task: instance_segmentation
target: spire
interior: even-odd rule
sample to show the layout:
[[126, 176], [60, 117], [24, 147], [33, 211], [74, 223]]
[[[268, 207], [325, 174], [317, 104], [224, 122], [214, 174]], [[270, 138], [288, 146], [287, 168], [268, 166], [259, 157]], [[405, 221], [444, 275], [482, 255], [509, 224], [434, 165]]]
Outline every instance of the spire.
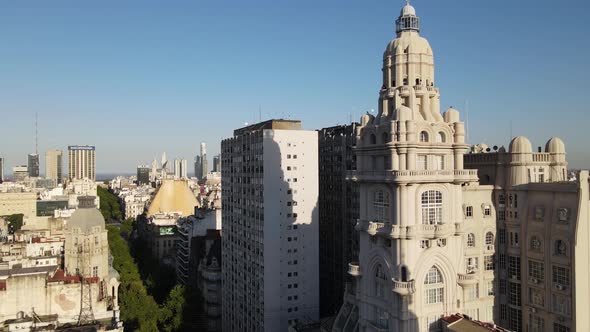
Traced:
[[402, 9], [399, 17], [396, 21], [396, 33], [400, 33], [404, 31], [415, 31], [420, 32], [420, 20], [416, 13], [415, 8], [410, 4], [410, 0], [406, 0], [406, 5]]

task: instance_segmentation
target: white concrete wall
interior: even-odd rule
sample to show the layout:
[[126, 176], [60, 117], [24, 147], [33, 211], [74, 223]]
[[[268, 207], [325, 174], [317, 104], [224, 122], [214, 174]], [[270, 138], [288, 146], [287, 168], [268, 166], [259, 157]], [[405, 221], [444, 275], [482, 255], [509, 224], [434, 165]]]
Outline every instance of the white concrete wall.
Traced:
[[[318, 178], [317, 132], [300, 130], [265, 130], [263, 143], [264, 157], [264, 277], [265, 331], [286, 331], [289, 319], [312, 320], [319, 320], [319, 275]], [[297, 296], [298, 300], [288, 301], [288, 296]], [[288, 206], [288, 202], [297, 201], [297, 206]], [[297, 212], [297, 219], [287, 217]], [[297, 277], [292, 276], [297, 271]], [[287, 273], [293, 273], [290, 278]], [[290, 188], [292, 193], [288, 194]]]

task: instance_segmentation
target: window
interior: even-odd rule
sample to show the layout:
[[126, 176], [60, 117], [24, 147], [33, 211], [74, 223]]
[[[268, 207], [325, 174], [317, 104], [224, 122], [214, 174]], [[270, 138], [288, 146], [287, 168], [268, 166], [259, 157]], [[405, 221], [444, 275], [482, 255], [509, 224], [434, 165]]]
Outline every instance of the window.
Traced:
[[506, 258], [505, 254], [499, 254], [498, 256], [499, 268], [504, 269], [506, 269]]
[[515, 331], [522, 331], [522, 310], [517, 308], [509, 308], [509, 329]]
[[467, 273], [471, 273], [477, 271], [479, 267], [478, 257], [470, 257], [466, 258], [466, 265]]
[[376, 269], [375, 270], [375, 295], [378, 297], [384, 297], [387, 292], [387, 279], [388, 279], [381, 265], [378, 265]]
[[444, 143], [445, 141], [445, 134], [442, 132], [438, 132], [436, 138], [436, 142], [439, 143]]
[[435, 170], [444, 170], [444, 156], [440, 155], [435, 155], [434, 157], [433, 155], [434, 161]]
[[429, 304], [442, 303], [443, 301], [444, 289], [442, 276], [439, 270], [435, 266], [431, 267], [426, 276], [424, 281], [425, 287], [425, 295], [426, 303]]
[[517, 232], [510, 232], [510, 245], [514, 247], [518, 247], [519, 245], [519, 233]]
[[427, 132], [426, 131], [422, 131], [421, 133], [420, 131], [419, 140], [421, 142], [427, 142], [429, 141], [429, 137]]
[[431, 241], [427, 240], [420, 240], [420, 248], [424, 249], [429, 248], [429, 242]]
[[383, 134], [382, 132], [382, 143], [385, 144], [389, 142], [389, 137], [388, 133], [384, 132]]
[[495, 267], [494, 256], [485, 256], [484, 259], [485, 270], [488, 271], [493, 271]]
[[553, 268], [552, 279], [554, 283], [562, 285], [570, 285], [570, 272], [568, 268], [554, 265]]
[[529, 288], [529, 302], [532, 304], [537, 306], [544, 307], [544, 296], [545, 292], [543, 290], [539, 290], [535, 288]]
[[498, 213], [498, 220], [503, 221], [505, 220], [505, 211], [501, 210], [499, 210]]
[[465, 214], [467, 218], [469, 218], [473, 217], [473, 206], [467, 206], [465, 210]]
[[539, 261], [530, 260], [529, 263], [529, 277], [536, 279], [540, 281], [544, 280], [544, 263]]
[[467, 247], [475, 247], [475, 235], [473, 233], [469, 233], [467, 236]]
[[370, 137], [370, 144], [376, 144], [376, 136], [373, 134], [371, 134]]
[[487, 295], [490, 296], [494, 296], [494, 282], [490, 280], [487, 284]]
[[520, 257], [516, 256], [508, 256], [508, 276], [513, 279], [519, 280], [521, 279], [520, 272]]
[[521, 306], [521, 289], [520, 284], [508, 282], [509, 288], [509, 292], [508, 296], [509, 304], [519, 306]]
[[499, 232], [499, 236], [498, 240], [500, 244], [505, 244], [506, 242], [506, 233], [505, 229], [501, 229], [497, 232]]
[[484, 207], [484, 216], [488, 217], [491, 216], [491, 207], [488, 205]]
[[554, 325], [553, 332], [569, 332], [571, 331], [570, 328], [557, 322], [554, 322], [553, 327]]
[[427, 156], [425, 155], [417, 155], [416, 158], [416, 169], [419, 170], [426, 170], [427, 168]]
[[568, 296], [561, 296], [563, 295], [553, 293], [552, 296], [552, 305], [553, 311], [564, 315], [568, 315], [568, 317], [571, 313], [570, 302], [570, 300]]
[[499, 293], [502, 294], [506, 294], [507, 292], [507, 281], [504, 279], [500, 279], [499, 282]]
[[476, 284], [472, 286], [467, 288], [466, 296], [466, 300], [469, 301], [475, 300], [479, 298], [479, 284]]
[[502, 320], [506, 320], [507, 318], [507, 306], [504, 304], [500, 304], [500, 319]]
[[485, 236], [485, 244], [488, 245], [494, 245], [494, 234], [491, 232], [487, 232]]
[[442, 215], [442, 193], [439, 191], [430, 190], [422, 193], [421, 197], [422, 219], [422, 224], [443, 224]]
[[98, 277], [98, 267], [96, 266], [93, 267], [93, 271], [92, 273], [93, 277]]
[[499, 194], [498, 199], [498, 203], [500, 207], [504, 207], [506, 202], [506, 199], [504, 194]]
[[389, 193], [382, 190], [378, 190], [374, 192], [373, 202], [373, 206], [376, 220], [383, 221], [387, 221], [389, 218]]
[[529, 332], [543, 332], [545, 331], [544, 326], [544, 319], [535, 315], [531, 314], [530, 316], [529, 323], [530, 329], [529, 327]]

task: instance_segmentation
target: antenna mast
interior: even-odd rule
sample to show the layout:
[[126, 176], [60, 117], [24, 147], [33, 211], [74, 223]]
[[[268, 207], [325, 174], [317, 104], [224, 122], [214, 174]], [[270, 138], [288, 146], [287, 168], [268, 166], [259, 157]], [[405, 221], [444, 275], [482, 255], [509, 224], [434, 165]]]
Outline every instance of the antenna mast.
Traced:
[[35, 154], [39, 155], [38, 154], [38, 112], [36, 112], [35, 117]]

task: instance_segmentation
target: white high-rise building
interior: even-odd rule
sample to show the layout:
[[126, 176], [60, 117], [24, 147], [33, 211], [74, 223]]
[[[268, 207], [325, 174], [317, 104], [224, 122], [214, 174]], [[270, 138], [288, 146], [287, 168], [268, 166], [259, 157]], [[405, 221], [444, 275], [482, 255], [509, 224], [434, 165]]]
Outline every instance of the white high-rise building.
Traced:
[[62, 177], [63, 161], [63, 152], [60, 150], [50, 150], [46, 152], [45, 159], [46, 164], [45, 176], [47, 179], [51, 179], [55, 181], [55, 184], [61, 184], [63, 179]]
[[68, 146], [68, 175], [70, 180], [78, 179], [82, 179], [86, 178], [94, 181], [96, 179], [95, 152], [95, 146]]
[[176, 179], [177, 178], [187, 178], [187, 160], [185, 159], [175, 159], [174, 170]]
[[301, 130], [301, 121], [270, 120], [235, 130], [234, 137], [222, 141], [222, 199], [224, 212], [222, 217], [223, 331], [286, 331], [290, 324], [319, 320], [319, 264], [318, 241], [319, 237], [318, 216], [318, 152], [317, 131]]
[[200, 146], [201, 151], [199, 152], [201, 153], [200, 157], [201, 163], [201, 167], [200, 172], [201, 170], [200, 179], [202, 180], [206, 178], [208, 171], [208, 165], [206, 151], [206, 143], [202, 142]]

